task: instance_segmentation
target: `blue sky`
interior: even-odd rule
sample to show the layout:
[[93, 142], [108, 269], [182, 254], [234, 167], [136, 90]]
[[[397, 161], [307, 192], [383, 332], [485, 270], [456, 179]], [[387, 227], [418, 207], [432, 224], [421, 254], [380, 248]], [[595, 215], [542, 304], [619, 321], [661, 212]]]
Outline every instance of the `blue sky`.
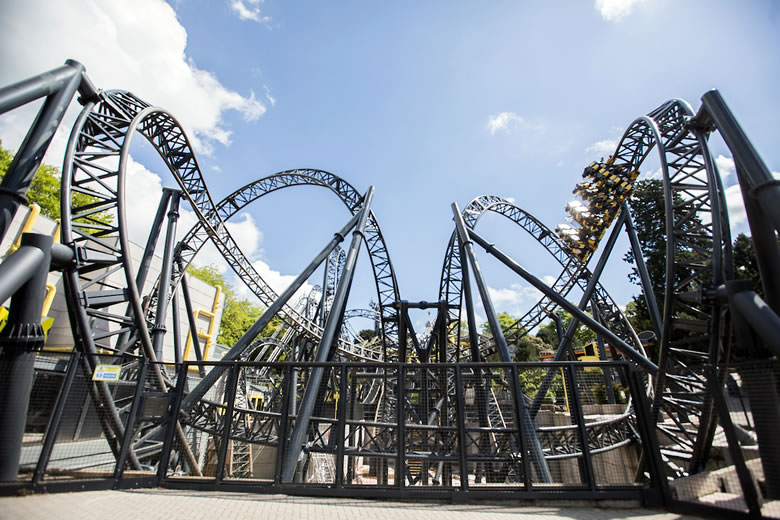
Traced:
[[[0, 26], [0, 83], [6, 84], [59, 65], [68, 57], [82, 61], [99, 88], [127, 88], [148, 101], [170, 109], [194, 137], [212, 195], [218, 199], [252, 180], [286, 169], [311, 166], [339, 174], [361, 191], [376, 186], [375, 207], [405, 299], [435, 300], [445, 246], [452, 229], [450, 202], [463, 206], [481, 193], [508, 197], [552, 228], [565, 220], [564, 207], [586, 163], [607, 154], [630, 122], [673, 96], [687, 99], [697, 110], [701, 94], [718, 87], [772, 171], [780, 171], [778, 75], [780, 71], [780, 5], [776, 2], [617, 0], [541, 2], [519, 1], [467, 2], [349, 2], [213, 0], [106, 2], [5, 1]], [[239, 218], [234, 230], [248, 255], [279, 285], [297, 273], [347, 217], [346, 211], [325, 191], [305, 188], [267, 198]], [[486, 219], [479, 229], [539, 276], [558, 275], [545, 253], [498, 219]], [[533, 300], [533, 291], [486, 258], [483, 262], [500, 310], [518, 313]], [[140, 145], [135, 156], [142, 222], [155, 188], [173, 183], [153, 156]], [[604, 283], [617, 302], [624, 303], [638, 290], [626, 281], [627, 268], [616, 253]], [[0, 138], [7, 147], [19, 146], [26, 113], [0, 118]], [[729, 173], [729, 152], [717, 137], [711, 144], [729, 186], [736, 181]], [[370, 278], [363, 278], [350, 303], [360, 307], [371, 294]], [[59, 135], [46, 162], [59, 164], [64, 136]], [[734, 204], [735, 231], [745, 230], [738, 204]]]

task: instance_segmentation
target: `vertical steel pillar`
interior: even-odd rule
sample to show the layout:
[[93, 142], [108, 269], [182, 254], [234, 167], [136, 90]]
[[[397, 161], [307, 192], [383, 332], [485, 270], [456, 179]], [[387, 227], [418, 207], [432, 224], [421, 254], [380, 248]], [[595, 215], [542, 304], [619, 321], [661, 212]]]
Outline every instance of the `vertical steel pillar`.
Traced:
[[644, 259], [643, 254], [638, 238], [637, 233], [632, 220], [628, 203], [624, 201], [622, 205], [622, 212], [625, 216], [626, 231], [631, 245], [631, 249], [644, 294], [654, 332], [657, 338], [661, 338], [662, 327], [662, 320], [650, 277]]
[[[502, 361], [506, 363], [512, 362], [508, 347], [494, 307], [488, 291], [487, 285], [481, 272], [474, 249], [459, 208], [454, 202], [451, 206], [460, 240], [469, 262], [462, 266], [463, 271], [471, 267], [495, 342]], [[529, 414], [525, 401], [525, 397], [515, 379], [511, 379], [514, 392], [513, 396], [518, 410], [516, 420], [521, 429], [524, 438], [531, 442], [530, 450], [539, 479], [543, 482], [552, 482], [552, 477], [539, 441], [532, 418]]]
[[7, 322], [0, 334], [0, 376], [2, 380], [0, 387], [0, 447], [0, 481], [12, 481], [16, 480], [34, 375], [34, 364], [36, 353], [43, 345], [46, 338], [41, 325], [41, 316], [51, 258], [52, 237], [47, 235], [27, 233], [22, 236], [20, 249], [36, 249], [39, 253], [28, 262], [35, 262], [35, 267], [28, 279], [12, 297]]
[[[345, 264], [344, 269], [337, 288], [330, 313], [315, 355], [315, 362], [320, 363], [328, 360], [331, 351], [338, 339], [337, 335], [339, 326], [342, 321], [346, 304], [346, 300], [353, 277], [360, 247], [362, 243], [370, 214], [370, 209], [374, 191], [373, 186], [368, 189], [363, 199], [363, 207], [359, 213], [359, 217]], [[292, 482], [299, 457], [308, 431], [309, 424], [324, 371], [323, 367], [319, 366], [311, 369], [299, 410], [283, 468], [282, 482]]]
[[[616, 402], [614, 393], [612, 372], [610, 368], [604, 368], [604, 380], [606, 387], [608, 404], [613, 404]], [[608, 361], [603, 339], [600, 334], [596, 334], [596, 341], [598, 352], [599, 361]], [[599, 309], [595, 298], [592, 298], [590, 303], [591, 313], [596, 321], [602, 322], [601, 321]]]
[[[345, 235], [353, 228], [360, 214], [359, 213], [351, 218], [348, 222], [331, 240], [325, 247], [304, 270], [263, 313], [258, 319], [223, 357], [222, 361], [236, 361], [244, 351], [264, 328], [269, 324], [271, 320], [315, 271], [331, 251], [343, 240]], [[182, 410], [187, 411], [199, 401], [216, 382], [225, 369], [219, 365], [213, 368], [187, 396], [182, 403]], [[188, 299], [185, 292], [185, 300], [190, 300]]]
[[[136, 274], [136, 284], [139, 295], [143, 296], [144, 287], [159, 236], [162, 224], [173, 190], [164, 187], [155, 217], [151, 227], [143, 255]], [[114, 361], [120, 362], [123, 353], [135, 343], [128, 343], [130, 336], [130, 332], [124, 332], [117, 337], [115, 347], [119, 352]], [[128, 303], [125, 313], [128, 316], [132, 316], [132, 305]]]
[[[462, 242], [458, 239], [461, 267], [463, 295], [466, 305], [467, 321], [470, 351], [472, 363], [477, 364], [481, 361], [474, 304], [470, 278], [465, 250]], [[495, 426], [490, 424], [488, 412], [488, 394], [491, 384], [490, 377], [485, 382], [484, 371], [475, 364], [474, 373], [476, 379], [475, 398], [480, 426], [482, 428], [489, 428]], [[490, 450], [490, 441], [488, 433], [480, 432], [480, 456], [487, 456]], [[478, 462], [476, 472], [477, 483], [481, 481], [481, 471], [483, 467], [487, 468], [486, 478], [489, 482], [493, 480], [492, 465]], [[491, 368], [486, 370], [490, 372]]]
[[170, 292], [170, 283], [173, 266], [173, 253], [177, 223], [179, 215], [179, 205], [181, 194], [179, 190], [172, 192], [168, 214], [168, 223], [158, 290], [157, 311], [155, 319], [155, 323], [152, 329], [152, 341], [155, 354], [158, 360], [163, 361], [163, 343], [166, 331], [165, 323], [167, 314], [168, 301]]
[[173, 332], [174, 356], [174, 364], [179, 365], [182, 361], [181, 335], [180, 326], [179, 297], [179, 291], [175, 289], [172, 299], [172, 310]]
[[18, 83], [0, 90], [0, 114], [45, 95], [46, 99], [9, 167], [0, 187], [0, 240], [4, 237], [19, 206], [27, 202], [26, 194], [42, 161], [46, 151], [76, 91], [81, 89], [86, 97], [95, 95], [96, 91], [84, 74], [84, 65], [72, 60], [67, 60], [64, 66], [38, 76], [27, 81]]

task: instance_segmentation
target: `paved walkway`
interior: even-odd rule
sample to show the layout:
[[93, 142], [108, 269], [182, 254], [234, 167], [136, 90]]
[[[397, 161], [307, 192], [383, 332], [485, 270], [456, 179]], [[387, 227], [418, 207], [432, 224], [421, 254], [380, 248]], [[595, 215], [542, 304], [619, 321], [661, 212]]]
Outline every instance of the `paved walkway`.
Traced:
[[318, 498], [222, 492], [197, 492], [157, 489], [126, 491], [93, 491], [0, 498], [0, 519], [46, 519], [111, 520], [138, 519], [149, 520], [198, 519], [239, 520], [255, 518], [270, 519], [278, 518], [286, 520], [300, 518], [346, 520], [424, 519], [429, 520], [445, 519], [474, 520], [573, 519], [596, 520], [619, 518], [642, 520], [672, 520], [697, 518], [652, 510], [629, 508], [567, 507], [525, 505], [481, 504], [457, 505], [430, 502], [420, 503], [377, 501], [353, 499]]

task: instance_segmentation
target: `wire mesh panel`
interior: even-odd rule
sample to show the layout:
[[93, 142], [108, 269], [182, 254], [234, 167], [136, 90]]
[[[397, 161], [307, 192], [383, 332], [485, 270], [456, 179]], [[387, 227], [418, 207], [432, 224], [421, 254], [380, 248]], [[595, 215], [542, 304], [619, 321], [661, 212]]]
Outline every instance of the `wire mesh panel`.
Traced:
[[[215, 365], [210, 363], [188, 362], [178, 372], [178, 377], [185, 380], [176, 380], [175, 394], [171, 402], [178, 402], [178, 414], [170, 414], [165, 424], [165, 441], [170, 443], [170, 453], [162, 473], [165, 478], [176, 477], [200, 477], [217, 479], [220, 449], [223, 445], [226, 424], [230, 424], [227, 411], [228, 405], [229, 377], [231, 373], [231, 365]], [[213, 380], [205, 379], [214, 371]], [[178, 417], [178, 423], [173, 421]]]
[[[18, 481], [31, 481], [43, 447], [45, 436], [57, 398], [63, 385], [68, 368], [71, 364], [72, 355], [66, 354], [43, 355], [39, 354], [35, 355], [33, 380], [29, 400], [19, 460]], [[0, 381], [10, 381], [9, 373], [0, 374]], [[0, 449], [9, 448], [5, 446]]]
[[635, 485], [639, 468], [638, 450], [639, 442], [634, 411], [629, 402], [631, 395], [627, 383], [624, 367], [615, 368], [608, 365], [573, 367], [572, 371], [576, 377], [576, 386], [581, 405], [587, 441], [587, 447], [591, 461], [593, 478], [596, 485], [601, 487]]
[[391, 486], [396, 484], [397, 442], [397, 423], [396, 390], [398, 379], [397, 367], [391, 366], [380, 367], [367, 365], [363, 366], [358, 364], [348, 366], [348, 391], [344, 402], [345, 422], [345, 444], [344, 448], [345, 464], [344, 484], [351, 486]]
[[[56, 425], [51, 422], [48, 426], [46, 436], [50, 437], [51, 447], [38, 453], [36, 462], [43, 478], [48, 481], [65, 479], [104, 478], [113, 478], [124, 432], [124, 423], [136, 387], [138, 374], [138, 360], [132, 357], [105, 355], [83, 357], [73, 356], [71, 362], [75, 363], [72, 383], [67, 391], [60, 393], [54, 409], [59, 408], [61, 414]], [[118, 404], [118, 414], [113, 416], [103, 404], [109, 398]]]
[[706, 376], [707, 397], [712, 398], [719, 418], [712, 434], [712, 442], [707, 466], [698, 472], [680, 475], [671, 483], [672, 496], [678, 502], [736, 512], [749, 513], [755, 517], [780, 518], [780, 400], [778, 394], [779, 370], [775, 360], [762, 363], [746, 363], [734, 365], [727, 370], [704, 366], [699, 371]]
[[271, 482], [275, 479], [281, 432], [281, 420], [290, 378], [292, 377], [292, 370], [280, 364], [243, 364], [238, 366], [238, 371], [229, 441], [227, 449], [224, 479], [229, 480], [245, 480], [249, 479]]
[[167, 366], [161, 363], [152, 363], [140, 359], [126, 367], [128, 372], [132, 372], [136, 382], [133, 393], [117, 399], [116, 404], [120, 413], [126, 437], [122, 439], [119, 447], [118, 462], [120, 466], [115, 475], [117, 479], [147, 476], [152, 477], [156, 474], [162, 451], [165, 430], [170, 420], [169, 408], [173, 397], [177, 378], [177, 373], [174, 367]]
[[462, 385], [460, 389], [464, 397], [464, 447], [467, 472], [467, 481], [469, 486], [525, 486], [522, 442], [515, 421], [515, 415], [508, 383], [503, 376], [503, 371], [499, 371], [494, 367], [482, 367], [475, 365], [460, 368]]
[[398, 393], [402, 401], [399, 418], [403, 425], [399, 450], [399, 466], [404, 469], [399, 478], [403, 480], [405, 486], [431, 486], [454, 487], [460, 486], [461, 478], [457, 421], [455, 403], [456, 393], [454, 368], [431, 365], [403, 367], [401, 376], [402, 392]]

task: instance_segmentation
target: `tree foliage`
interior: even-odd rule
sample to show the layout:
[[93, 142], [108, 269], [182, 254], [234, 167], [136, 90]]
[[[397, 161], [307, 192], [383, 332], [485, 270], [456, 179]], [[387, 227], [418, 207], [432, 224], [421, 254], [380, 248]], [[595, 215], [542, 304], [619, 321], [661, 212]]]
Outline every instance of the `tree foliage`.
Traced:
[[[61, 220], [60, 196], [61, 188], [61, 175], [59, 169], [53, 166], [42, 164], [37, 171], [27, 193], [27, 197], [30, 202], [38, 205], [41, 209], [41, 214], [53, 220]], [[3, 179], [14, 158], [14, 154], [2, 147], [2, 141], [0, 141], [0, 182]], [[73, 192], [73, 201], [75, 205], [82, 206], [95, 202], [99, 199], [80, 193]], [[113, 221], [113, 216], [107, 212], [99, 212], [90, 216], [92, 220], [108, 224]]]
[[[632, 197], [629, 201], [633, 221], [646, 264], [652, 288], [659, 306], [662, 308], [665, 288], [666, 253], [667, 239], [665, 227], [665, 218], [663, 184], [661, 180], [644, 180], [636, 183]], [[734, 278], [752, 279], [756, 292], [762, 295], [762, 290], [752, 240], [744, 234], [739, 234], [733, 244]], [[636, 331], [652, 330], [652, 324], [643, 291], [626, 305], [626, 316]], [[641, 283], [632, 252], [628, 251], [623, 259], [634, 267], [629, 278], [641, 288]], [[698, 227], [701, 223], [694, 219], [688, 219], [685, 226]], [[648, 354], [653, 359], [657, 359], [655, 349], [651, 348]], [[684, 258], [682, 253], [678, 252], [679, 259]], [[686, 274], [678, 272], [678, 277]], [[676, 203], [682, 202], [678, 199]]]
[[[509, 327], [515, 323], [516, 319], [512, 317], [512, 316], [505, 312], [502, 312], [497, 315], [500, 327], [504, 333]], [[481, 325], [481, 331], [483, 335], [492, 337], [492, 334], [488, 320]]]
[[752, 281], [754, 290], [764, 299], [764, 293], [752, 239], [741, 232], [734, 241], [733, 246], [734, 278], [739, 279], [748, 279]]
[[[219, 335], [217, 339], [218, 343], [231, 347], [255, 322], [262, 314], [263, 310], [246, 299], [239, 298], [234, 288], [230, 285], [222, 274], [213, 265], [199, 266], [189, 265], [187, 272], [212, 286], [220, 286], [225, 296], [225, 302], [220, 323]], [[273, 335], [277, 328], [282, 326], [282, 320], [276, 315], [260, 334], [261, 338]]]
[[[537, 333], [537, 337], [544, 342], [546, 349], [555, 350], [559, 344], [559, 340], [554, 320], [549, 320], [541, 325]], [[572, 346], [575, 350], [583, 348], [589, 342], [595, 339], [596, 335], [592, 330], [580, 324], [575, 333], [572, 339]], [[564, 333], [572, 319], [572, 315], [562, 309], [558, 309], [555, 313], [562, 322]]]

